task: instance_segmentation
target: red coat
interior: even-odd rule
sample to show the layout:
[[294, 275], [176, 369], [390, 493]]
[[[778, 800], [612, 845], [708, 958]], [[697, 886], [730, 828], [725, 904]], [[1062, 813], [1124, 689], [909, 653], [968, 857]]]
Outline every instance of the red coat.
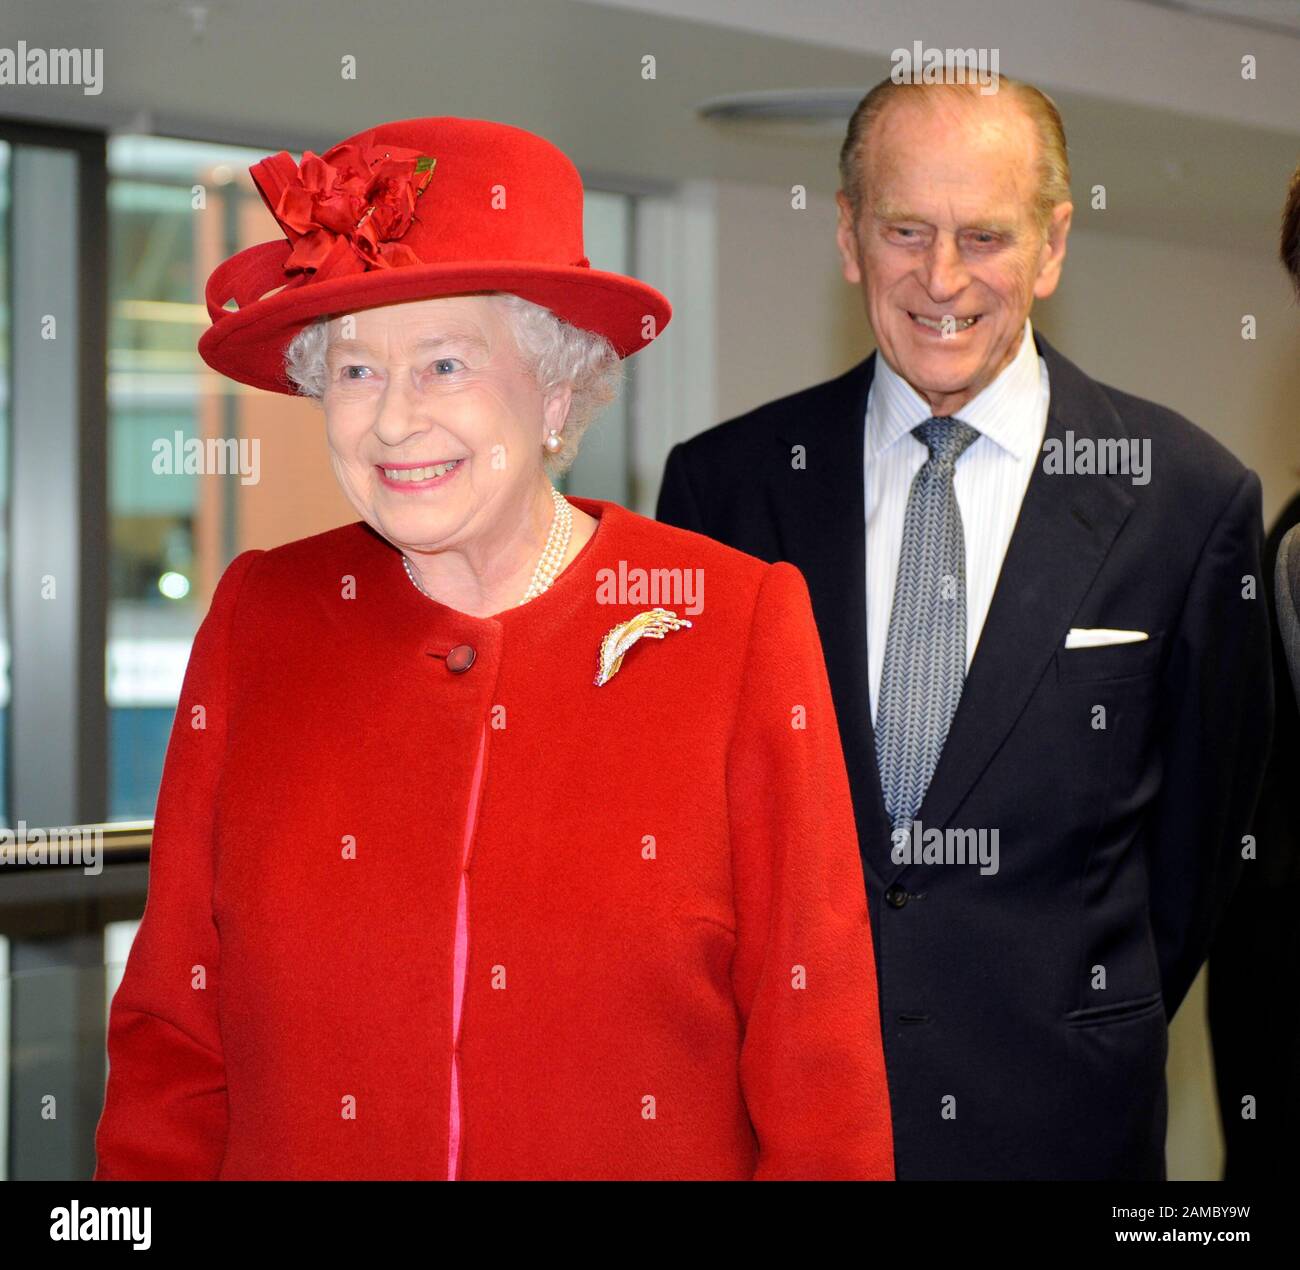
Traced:
[[[601, 522], [581, 553], [541, 598], [489, 618], [468, 617], [417, 592], [393, 547], [361, 522], [234, 560], [224, 574], [194, 644], [171, 737], [157, 806], [148, 904], [109, 1017], [109, 1085], [97, 1135], [97, 1179], [699, 1179], [892, 1177], [892, 1143], [866, 901], [848, 785], [824, 665], [803, 576], [602, 501], [571, 499]], [[663, 602], [694, 625], [634, 645], [612, 680], [594, 685], [602, 637], [655, 599], [597, 603], [600, 582], [625, 569], [703, 569], [703, 611]]]

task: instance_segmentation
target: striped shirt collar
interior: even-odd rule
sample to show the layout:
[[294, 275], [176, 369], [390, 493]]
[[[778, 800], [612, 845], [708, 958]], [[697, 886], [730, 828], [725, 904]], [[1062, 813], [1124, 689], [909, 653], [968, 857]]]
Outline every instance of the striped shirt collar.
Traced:
[[[1041, 386], [1039, 361], [1030, 320], [1027, 316], [1018, 352], [998, 376], [959, 411], [956, 415], [1018, 460], [1041, 443], [1038, 431], [1038, 403]], [[933, 415], [929, 404], [877, 353], [866, 413], [866, 457], [874, 457]]]

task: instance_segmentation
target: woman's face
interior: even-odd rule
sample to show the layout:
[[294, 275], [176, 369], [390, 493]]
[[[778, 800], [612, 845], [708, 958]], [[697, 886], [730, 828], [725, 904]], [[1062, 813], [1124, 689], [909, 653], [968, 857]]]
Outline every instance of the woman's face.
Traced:
[[532, 374], [522, 365], [507, 318], [494, 298], [470, 294], [367, 309], [329, 322], [324, 412], [332, 465], [344, 492], [362, 518], [394, 545], [415, 550], [458, 548], [517, 519], [541, 479], [543, 443], [550, 428], [561, 429], [568, 406], [567, 391], [545, 399]]

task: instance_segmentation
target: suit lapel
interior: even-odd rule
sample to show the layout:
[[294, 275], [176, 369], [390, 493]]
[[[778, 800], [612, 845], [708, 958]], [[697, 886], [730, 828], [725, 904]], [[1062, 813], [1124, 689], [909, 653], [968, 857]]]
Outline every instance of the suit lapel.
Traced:
[[[1020, 716], [1066, 634], [1077, 611], [1133, 505], [1133, 497], [1115, 476], [1048, 474], [1039, 453], [951, 728], [918, 817], [925, 829], [947, 827]], [[1091, 440], [1126, 435], [1119, 417], [1097, 385], [1035, 333], [1037, 347], [1048, 365], [1050, 404], [1045, 436], [1069, 445], [1067, 434]], [[891, 866], [891, 880], [909, 866]]]
[[[889, 831], [878, 774], [870, 707], [867, 650], [865, 573], [864, 450], [865, 409], [874, 367], [874, 354], [830, 385], [815, 417], [784, 419], [776, 430], [770, 510], [777, 529], [781, 558], [796, 564], [804, 574], [814, 606], [848, 770], [864, 866], [879, 885], [878, 855], [867, 846]], [[807, 466], [801, 471], [791, 467], [793, 447], [803, 446]]]

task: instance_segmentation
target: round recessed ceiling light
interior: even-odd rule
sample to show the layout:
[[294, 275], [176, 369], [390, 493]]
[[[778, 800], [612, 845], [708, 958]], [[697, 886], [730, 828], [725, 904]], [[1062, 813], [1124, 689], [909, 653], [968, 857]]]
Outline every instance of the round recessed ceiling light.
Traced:
[[730, 94], [709, 99], [697, 106], [697, 113], [701, 118], [722, 124], [755, 127], [769, 135], [774, 132], [795, 136], [842, 134], [848, 120], [866, 92], [866, 88], [845, 89], [790, 89]]

